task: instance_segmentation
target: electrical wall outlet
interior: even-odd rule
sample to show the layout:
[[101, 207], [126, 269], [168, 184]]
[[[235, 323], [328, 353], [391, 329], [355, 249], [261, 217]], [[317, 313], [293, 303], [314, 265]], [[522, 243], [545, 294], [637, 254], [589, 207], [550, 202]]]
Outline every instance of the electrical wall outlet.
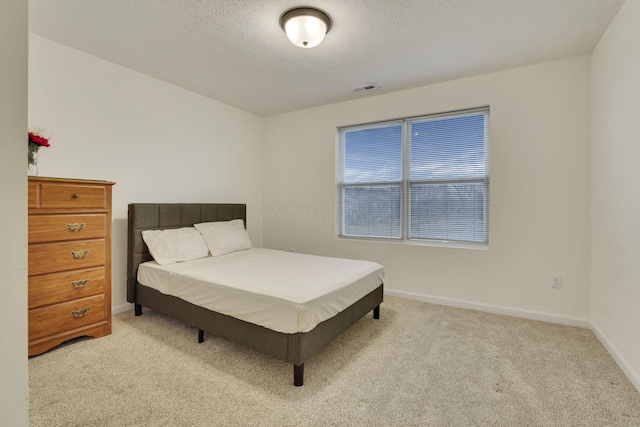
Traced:
[[553, 275], [552, 278], [552, 288], [557, 289], [561, 289], [562, 287], [562, 276], [558, 275]]

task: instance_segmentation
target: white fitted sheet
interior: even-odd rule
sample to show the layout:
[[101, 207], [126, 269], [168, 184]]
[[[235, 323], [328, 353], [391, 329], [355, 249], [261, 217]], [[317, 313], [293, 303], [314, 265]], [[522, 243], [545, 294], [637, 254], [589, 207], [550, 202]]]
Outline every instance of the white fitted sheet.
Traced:
[[140, 264], [137, 275], [138, 282], [166, 294], [175, 296], [196, 305], [283, 333], [309, 332], [318, 324], [334, 316], [378, 287], [383, 282], [384, 272], [382, 265], [373, 262], [317, 256], [260, 248], [253, 248], [216, 257], [212, 257], [162, 266], [153, 261]]

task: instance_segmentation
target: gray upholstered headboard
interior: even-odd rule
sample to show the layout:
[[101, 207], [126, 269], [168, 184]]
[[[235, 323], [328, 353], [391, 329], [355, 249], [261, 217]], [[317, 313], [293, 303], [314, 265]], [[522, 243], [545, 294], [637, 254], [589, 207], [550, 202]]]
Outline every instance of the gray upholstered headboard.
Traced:
[[141, 232], [150, 229], [161, 229], [187, 227], [202, 222], [228, 221], [234, 219], [243, 219], [246, 227], [246, 204], [184, 204], [180, 203], [168, 204], [135, 203], [128, 205], [128, 239], [127, 262], [127, 300], [135, 303], [135, 289], [138, 265], [152, 259], [147, 247], [142, 238]]

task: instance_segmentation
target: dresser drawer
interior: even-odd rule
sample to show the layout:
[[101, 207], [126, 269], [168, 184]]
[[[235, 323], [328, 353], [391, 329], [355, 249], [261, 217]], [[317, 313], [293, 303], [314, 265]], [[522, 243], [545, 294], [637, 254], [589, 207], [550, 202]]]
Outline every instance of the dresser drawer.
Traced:
[[105, 239], [97, 239], [95, 240], [83, 240], [59, 243], [52, 243], [30, 244], [28, 250], [28, 275], [31, 276], [41, 274], [77, 269], [85, 269], [91, 267], [101, 266], [105, 264]]
[[105, 319], [105, 300], [103, 295], [90, 297], [40, 308], [29, 310], [29, 340], [31, 341], [44, 336], [85, 326]]
[[40, 202], [39, 207], [43, 209], [54, 208], [67, 208], [71, 209], [78, 208], [107, 208], [107, 192], [104, 186], [97, 186], [68, 183], [49, 183], [45, 182], [40, 184], [39, 193]]
[[28, 232], [28, 239], [29, 243], [40, 242], [46, 242], [100, 238], [106, 237], [106, 214], [87, 214], [85, 215], [32, 215], [29, 217]]
[[33, 308], [51, 304], [55, 304], [94, 295], [104, 294], [105, 290], [105, 272], [103, 268], [98, 269], [84, 270], [74, 270], [73, 272], [55, 273], [29, 277], [28, 288], [28, 301], [29, 308]]
[[40, 188], [39, 184], [30, 180], [28, 183], [28, 208], [38, 208], [39, 206], [39, 188]]

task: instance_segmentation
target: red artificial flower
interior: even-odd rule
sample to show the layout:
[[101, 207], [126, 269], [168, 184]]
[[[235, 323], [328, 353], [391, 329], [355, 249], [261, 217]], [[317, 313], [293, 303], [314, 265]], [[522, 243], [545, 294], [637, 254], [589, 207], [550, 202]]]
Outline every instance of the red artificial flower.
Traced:
[[32, 132], [28, 132], [29, 142], [40, 146], [49, 147], [50, 145], [47, 138], [45, 138], [39, 135]]

